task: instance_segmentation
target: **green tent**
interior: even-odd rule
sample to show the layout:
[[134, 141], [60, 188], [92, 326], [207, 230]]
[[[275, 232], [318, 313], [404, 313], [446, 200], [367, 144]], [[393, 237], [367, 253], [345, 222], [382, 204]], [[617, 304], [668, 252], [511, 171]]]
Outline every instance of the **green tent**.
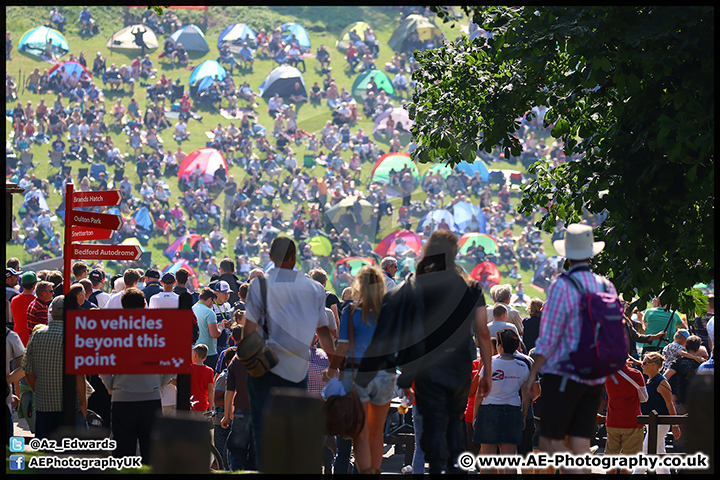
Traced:
[[350, 43], [349, 36], [349, 31], [355, 31], [362, 39], [364, 33], [366, 29], [371, 27], [367, 23], [360, 21], [353, 23], [349, 25], [343, 30], [339, 36], [339, 40], [336, 41], [336, 46], [339, 50], [343, 51], [347, 50]]
[[332, 245], [329, 239], [321, 235], [316, 235], [308, 240], [307, 245], [310, 245], [312, 251], [315, 255], [322, 256], [329, 256], [332, 251]]
[[441, 36], [441, 32], [435, 24], [422, 15], [413, 14], [406, 17], [394, 32], [387, 44], [394, 50], [392, 51], [405, 52], [405, 42], [407, 38], [413, 31], [417, 30], [420, 40], [424, 41]]
[[371, 178], [371, 182], [377, 182], [389, 184], [389, 175], [391, 170], [393, 169], [397, 172], [403, 169], [405, 165], [409, 166], [412, 174], [416, 181], [419, 182], [420, 178], [418, 166], [410, 156], [410, 155], [404, 152], [398, 152], [396, 153], [387, 153], [379, 158], [372, 172]]
[[443, 178], [447, 178], [452, 172], [452, 168], [443, 163], [438, 163], [440, 164], [435, 164], [431, 165], [428, 169], [426, 169], [422, 176], [422, 181], [424, 182], [426, 177], [430, 175], [440, 174]]
[[493, 238], [486, 234], [475, 232], [463, 234], [458, 242], [459, 249], [459, 253], [463, 255], [467, 253], [468, 249], [473, 245], [478, 246], [483, 245], [486, 254], [491, 255], [497, 255], [498, 251], [498, 246], [496, 242]]
[[395, 93], [392, 81], [384, 71], [376, 69], [372, 69], [359, 74], [353, 84], [351, 92], [354, 98], [359, 101], [364, 101], [367, 96], [367, 87], [371, 79], [373, 79], [378, 88], [384, 90], [389, 95], [394, 95]]

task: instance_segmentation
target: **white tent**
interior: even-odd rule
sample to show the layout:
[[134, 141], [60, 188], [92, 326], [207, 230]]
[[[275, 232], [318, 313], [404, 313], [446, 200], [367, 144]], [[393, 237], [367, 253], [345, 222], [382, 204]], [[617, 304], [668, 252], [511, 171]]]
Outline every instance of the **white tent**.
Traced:
[[147, 47], [145, 52], [151, 52], [159, 48], [159, 44], [156, 36], [152, 29], [140, 24], [125, 27], [112, 35], [105, 46], [109, 49], [126, 53], [137, 53], [141, 51], [141, 47], [135, 43], [135, 37], [132, 32], [145, 30], [142, 36], [144, 42]]

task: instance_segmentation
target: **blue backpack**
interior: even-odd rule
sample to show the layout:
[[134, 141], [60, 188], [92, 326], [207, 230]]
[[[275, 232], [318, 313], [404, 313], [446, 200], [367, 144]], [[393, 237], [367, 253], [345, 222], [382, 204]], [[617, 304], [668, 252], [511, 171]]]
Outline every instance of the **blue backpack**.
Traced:
[[[580, 336], [576, 350], [572, 352], [560, 362], [560, 369], [567, 374], [574, 374], [583, 379], [596, 379], [613, 374], [623, 367], [628, 355], [628, 343], [624, 323], [623, 307], [617, 296], [608, 292], [606, 280], [603, 292], [587, 293], [580, 282], [569, 274], [565, 273], [558, 277], [568, 280], [581, 295], [580, 305], [581, 323]], [[581, 267], [578, 271], [590, 269], [586, 267]]]

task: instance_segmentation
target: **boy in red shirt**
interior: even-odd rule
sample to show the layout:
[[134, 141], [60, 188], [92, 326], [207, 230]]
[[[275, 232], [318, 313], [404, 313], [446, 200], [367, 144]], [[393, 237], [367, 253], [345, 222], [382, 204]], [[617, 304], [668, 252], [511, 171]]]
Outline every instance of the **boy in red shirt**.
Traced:
[[203, 364], [207, 356], [208, 348], [205, 344], [199, 344], [193, 347], [191, 357], [193, 364], [191, 367], [191, 411], [203, 412], [214, 409], [214, 373], [213, 369]]

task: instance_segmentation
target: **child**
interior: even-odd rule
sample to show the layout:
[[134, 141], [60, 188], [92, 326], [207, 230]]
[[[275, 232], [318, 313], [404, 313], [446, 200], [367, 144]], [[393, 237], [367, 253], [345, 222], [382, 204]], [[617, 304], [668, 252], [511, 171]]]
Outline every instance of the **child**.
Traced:
[[213, 369], [203, 364], [207, 356], [208, 348], [205, 344], [199, 344], [192, 348], [192, 354], [191, 358], [193, 363], [191, 371], [191, 411], [203, 412], [214, 409], [214, 373]]

